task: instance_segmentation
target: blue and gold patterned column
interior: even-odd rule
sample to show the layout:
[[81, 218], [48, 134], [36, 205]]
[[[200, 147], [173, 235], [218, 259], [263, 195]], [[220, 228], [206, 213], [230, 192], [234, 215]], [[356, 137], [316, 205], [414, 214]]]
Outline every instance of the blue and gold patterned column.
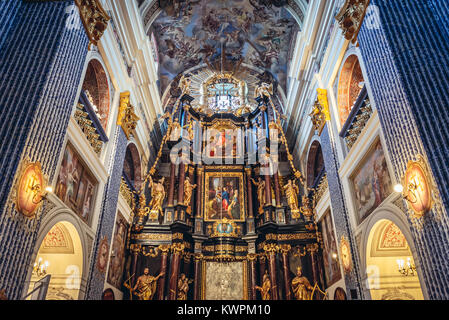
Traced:
[[349, 299], [364, 299], [361, 283], [361, 275], [359, 255], [350, 223], [342, 185], [338, 171], [340, 167], [337, 157], [336, 143], [330, 132], [329, 121], [324, 127], [320, 137], [323, 156], [328, 182], [329, 192], [333, 218], [335, 224], [337, 245], [339, 246], [340, 256], [342, 264], [347, 294]]
[[449, 97], [446, 93], [449, 89], [449, 30], [447, 25], [449, 14], [449, 6], [447, 1], [430, 0], [372, 0], [368, 8], [366, 17], [358, 36], [359, 43], [381, 123], [397, 181], [401, 181], [409, 161], [414, 160], [419, 154], [423, 156], [431, 171], [430, 179], [435, 181], [435, 202], [431, 210], [418, 219], [412, 214], [407, 214], [419, 262], [420, 276], [424, 278], [429, 299], [449, 299], [449, 253], [447, 244], [449, 243], [449, 219], [447, 215], [449, 206], [449, 189], [446, 184], [449, 179], [448, 155], [449, 151]]
[[27, 289], [25, 281], [40, 224], [42, 208], [38, 213], [37, 218], [28, 218], [17, 211], [15, 199], [20, 166], [26, 161], [41, 163], [43, 173], [49, 180], [53, 178], [66, 133], [69, 120], [76, 98], [89, 41], [83, 27], [75, 28], [68, 28], [66, 22], [69, 17], [67, 8], [74, 5], [74, 1], [59, 1], [34, 3], [17, 0], [0, 1], [0, 165], [0, 289], [5, 289], [9, 299], [19, 299]]
[[94, 246], [89, 272], [85, 299], [92, 300], [100, 300], [104, 289], [107, 267], [107, 263], [104, 267], [99, 267], [99, 259], [109, 259], [109, 249], [112, 242], [113, 232], [117, 209], [124, 162], [128, 141], [139, 119], [134, 113], [134, 108], [130, 103], [130, 96], [129, 92], [123, 92], [120, 97], [120, 104], [117, 125], [114, 135], [114, 146], [112, 160], [109, 167], [109, 177], [105, 189]]

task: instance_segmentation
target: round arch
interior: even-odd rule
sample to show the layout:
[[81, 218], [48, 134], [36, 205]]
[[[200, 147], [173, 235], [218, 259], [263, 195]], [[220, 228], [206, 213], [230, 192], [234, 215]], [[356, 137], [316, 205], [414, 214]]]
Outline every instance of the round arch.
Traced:
[[354, 53], [350, 53], [345, 59], [339, 72], [338, 89], [337, 99], [338, 109], [338, 114], [341, 126], [343, 126], [347, 119], [351, 111], [353, 106], [359, 95], [363, 87], [361, 84], [365, 82], [361, 66], [358, 55]]
[[[89, 251], [86, 236], [83, 230], [81, 221], [65, 208], [57, 208], [46, 215], [43, 220], [36, 240], [36, 244], [31, 259], [26, 284], [30, 283], [30, 286], [25, 286], [24, 290], [29, 290], [32, 286], [33, 281], [38, 280], [33, 274], [33, 270], [34, 264], [42, 257], [42, 263], [49, 260], [48, 273], [52, 275], [50, 287], [56, 289], [47, 293], [47, 298], [64, 300], [71, 299], [75, 300], [84, 298], [85, 287], [87, 279], [88, 261]], [[44, 246], [44, 241], [49, 232], [55, 238], [52, 243], [56, 243], [58, 237], [66, 238], [66, 246], [58, 245], [55, 244], [53, 249], [50, 245]], [[65, 266], [61, 264], [58, 269], [51, 268], [59, 263], [52, 263], [51, 259], [56, 257], [56, 254], [61, 254], [61, 258], [71, 258], [70, 263]], [[66, 275], [65, 279], [59, 276], [53, 276], [55, 272], [59, 273], [63, 269], [62, 273]], [[69, 291], [58, 289], [63, 286], [68, 287]]]
[[323, 155], [320, 141], [316, 139], [311, 143], [311, 145], [308, 152], [306, 166], [306, 172], [307, 186], [312, 187], [315, 181], [320, 175], [322, 170], [325, 169]]
[[127, 147], [126, 151], [124, 164], [123, 166], [123, 170], [127, 177], [137, 190], [139, 189], [142, 181], [142, 168], [140, 154], [136, 145], [132, 142], [130, 142]]
[[[361, 261], [361, 270], [364, 270], [364, 278], [363, 285], [366, 297], [373, 299], [428, 299], [427, 292], [416, 252], [412, 235], [405, 214], [399, 208], [392, 204], [387, 204], [376, 210], [368, 217], [361, 233], [360, 251]], [[388, 226], [393, 227], [396, 232], [402, 234], [408, 247], [389, 253], [373, 252], [373, 248], [377, 247], [380, 237]], [[414, 276], [414, 282], [406, 279], [406, 276], [400, 274], [398, 270], [397, 260], [400, 259], [406, 260], [409, 256], [416, 267], [417, 280]], [[383, 284], [382, 278], [395, 279], [395, 284], [387, 286]], [[411, 286], [419, 288], [414, 290], [406, 289]], [[388, 263], [388, 269], [385, 273], [385, 267]], [[409, 279], [413, 280], [409, 275]]]
[[82, 89], [91, 103], [94, 110], [99, 119], [104, 130], [106, 130], [110, 111], [110, 88], [108, 76], [105, 68], [101, 60], [94, 56], [87, 60], [87, 65], [82, 85]]

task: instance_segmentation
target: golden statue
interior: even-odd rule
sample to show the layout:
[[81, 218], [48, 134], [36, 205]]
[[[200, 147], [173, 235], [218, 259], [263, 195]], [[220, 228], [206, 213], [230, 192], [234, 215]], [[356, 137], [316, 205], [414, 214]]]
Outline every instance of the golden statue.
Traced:
[[297, 273], [296, 277], [292, 280], [292, 284], [291, 282], [293, 292], [295, 296], [296, 300], [310, 300], [311, 298], [309, 291], [311, 291], [314, 289], [311, 285], [309, 281], [306, 277], [302, 275], [302, 267], [298, 267], [297, 269]]
[[269, 97], [273, 95], [273, 86], [272, 84], [268, 84], [264, 82], [255, 88], [255, 98], [263, 97], [264, 96]]
[[309, 197], [306, 195], [304, 195], [302, 199], [302, 205], [300, 209], [300, 212], [306, 217], [312, 217], [313, 215], [313, 209], [311, 205]]
[[181, 88], [183, 94], [188, 94], [190, 93], [190, 89], [191, 79], [183, 75], [180, 80], [179, 83], [179, 88]]
[[298, 197], [299, 189], [297, 185], [290, 179], [287, 184], [282, 188], [284, 188], [287, 199], [288, 204], [291, 209], [293, 219], [297, 219], [301, 216], [299, 214], [300, 212], [298, 204]]
[[257, 185], [257, 193], [259, 204], [259, 214], [263, 214], [263, 207], [265, 203], [265, 182], [260, 176], [257, 183], [254, 179], [251, 178], [252, 182], [256, 187]]
[[191, 208], [190, 206], [191, 202], [191, 198], [193, 191], [197, 186], [196, 184], [191, 184], [190, 181], [190, 177], [187, 176], [184, 182], [184, 205], [188, 206], [187, 211], [189, 213], [191, 212]]
[[255, 289], [260, 291], [262, 296], [262, 300], [271, 300], [271, 293], [270, 295], [271, 287], [271, 282], [269, 278], [268, 273], [266, 270], [264, 275], [262, 283], [262, 287], [258, 286], [255, 286]]
[[160, 213], [162, 217], [163, 216], [163, 212], [162, 205], [166, 195], [165, 189], [163, 184], [166, 177], [162, 177], [157, 183], [153, 181], [153, 180], [150, 175], [149, 189], [150, 187], [151, 191], [151, 196], [152, 198], [149, 205], [151, 214], [156, 214]]
[[150, 275], [149, 272], [149, 268], [145, 268], [144, 270], [144, 274], [140, 276], [137, 280], [136, 284], [132, 290], [139, 298], [141, 300], [152, 300], [154, 295], [156, 291], [157, 281], [160, 277], [164, 275], [164, 272], [162, 272], [156, 277]]
[[142, 226], [144, 217], [148, 214], [148, 208], [144, 207], [146, 206], [146, 198], [144, 194], [142, 193], [139, 197], [139, 208], [137, 213], [138, 219], [138, 220], [137, 224]]
[[187, 300], [187, 295], [189, 288], [189, 284], [193, 283], [193, 280], [189, 280], [183, 272], [180, 276], [180, 278], [178, 281], [178, 291], [177, 300]]

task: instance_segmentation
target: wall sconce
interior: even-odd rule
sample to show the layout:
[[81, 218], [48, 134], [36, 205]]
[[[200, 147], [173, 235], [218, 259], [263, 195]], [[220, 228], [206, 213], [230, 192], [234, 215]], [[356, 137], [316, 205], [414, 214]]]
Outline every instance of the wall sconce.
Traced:
[[400, 259], [396, 260], [398, 265], [398, 271], [402, 274], [406, 276], [410, 275], [414, 276], [416, 271], [416, 267], [411, 262], [411, 257], [407, 258], [407, 263], [402, 259]]
[[47, 186], [44, 190], [46, 192], [42, 192], [40, 184], [37, 184], [30, 186], [30, 191], [34, 194], [32, 199], [33, 203], [38, 204], [45, 200], [47, 197], [49, 193], [53, 193], [53, 189], [51, 186]]
[[410, 182], [407, 186], [407, 190], [408, 191], [404, 192], [404, 186], [401, 184], [396, 184], [394, 187], [394, 191], [398, 193], [402, 194], [403, 198], [412, 204], [416, 203], [417, 201], [416, 194], [416, 190], [417, 190], [419, 185], [419, 181], [417, 182]]
[[43, 262], [41, 257], [40, 259], [39, 257], [38, 262], [35, 262], [33, 268], [33, 274], [37, 276], [38, 277], [42, 277], [46, 275], [47, 273], [48, 268], [50, 264], [47, 260]]
[[332, 258], [335, 260], [337, 260], [338, 256], [337, 253], [334, 252], [332, 255]]

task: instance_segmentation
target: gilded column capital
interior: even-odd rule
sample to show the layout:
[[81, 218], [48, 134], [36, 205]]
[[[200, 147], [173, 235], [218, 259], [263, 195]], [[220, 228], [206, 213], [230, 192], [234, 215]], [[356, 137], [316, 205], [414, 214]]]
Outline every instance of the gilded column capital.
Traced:
[[102, 7], [100, 0], [75, 0], [75, 3], [79, 9], [80, 17], [90, 42], [88, 49], [90, 50], [92, 45], [97, 46], [99, 41], [107, 28], [108, 22], [111, 18]]
[[289, 244], [283, 244], [279, 246], [279, 249], [282, 254], [287, 254], [289, 253], [291, 249], [291, 245]]
[[271, 244], [265, 244], [264, 247], [264, 251], [267, 253], [275, 253], [279, 251], [279, 246], [273, 243], [269, 243]]
[[250, 261], [256, 261], [258, 256], [260, 255], [253, 253], [249, 253], [247, 256], [247, 260]]
[[318, 251], [319, 247], [318, 243], [313, 243], [315, 244], [308, 244], [306, 247], [307, 251], [310, 252], [311, 255], [316, 254]]
[[171, 249], [174, 254], [182, 254], [185, 248], [185, 245], [182, 243], [175, 243], [171, 245]]
[[167, 255], [169, 253], [171, 246], [168, 244], [163, 244], [158, 247], [158, 249], [163, 255]]

